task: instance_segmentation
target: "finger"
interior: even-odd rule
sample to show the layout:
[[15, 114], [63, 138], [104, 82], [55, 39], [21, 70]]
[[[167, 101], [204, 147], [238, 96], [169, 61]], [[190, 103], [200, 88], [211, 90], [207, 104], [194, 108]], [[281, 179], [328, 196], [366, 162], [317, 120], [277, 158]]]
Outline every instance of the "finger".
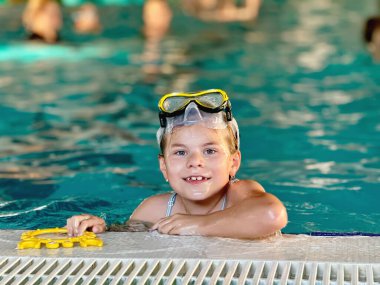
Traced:
[[149, 231], [153, 231], [158, 229], [159, 222], [156, 222], [154, 225], [149, 228]]
[[79, 218], [74, 218], [73, 225], [74, 234], [77, 235], [78, 231], [79, 223], [80, 225]]
[[85, 222], [86, 221], [92, 218], [91, 217], [90, 215], [85, 215], [83, 214], [79, 216], [78, 217], [75, 221], [74, 226], [74, 231], [76, 236], [79, 236], [83, 234], [83, 233], [88, 227]]
[[92, 227], [92, 232], [96, 233], [100, 233], [105, 232], [106, 228], [106, 224], [104, 220], [102, 218], [96, 217], [94, 218], [96, 218], [96, 222], [95, 223]]
[[96, 225], [92, 227], [92, 231], [95, 233], [101, 233], [105, 231], [105, 225]]
[[91, 228], [92, 228], [92, 231], [95, 232], [99, 233], [100, 232], [104, 232], [105, 228], [105, 224], [106, 225], [104, 220], [98, 217], [93, 216], [88, 219], [84, 220], [80, 223], [80, 224], [78, 228], [78, 235], [82, 235], [86, 229]]
[[76, 231], [76, 228], [78, 228], [74, 225], [78, 223], [77, 220], [79, 216], [74, 216], [68, 219], [67, 220], [67, 225], [68, 235], [70, 236], [74, 236]]
[[180, 235], [180, 230], [179, 232], [180, 227], [177, 226], [179, 225], [173, 225], [173, 227], [169, 230], [168, 230], [167, 234], [170, 235]]
[[68, 236], [72, 236], [73, 234], [73, 229], [71, 225], [71, 218], [69, 218], [68, 220], [67, 218], [66, 224], [67, 232]]
[[150, 231], [152, 231], [156, 230], [162, 225], [166, 223], [170, 220], [171, 217], [165, 217], [163, 218], [158, 221], [152, 226], [151, 225]]
[[158, 232], [162, 233], [163, 234], [170, 234], [170, 233], [173, 229], [174, 231], [175, 225], [174, 223], [167, 223], [163, 225], [158, 228]]
[[78, 229], [82, 221], [83, 221], [90, 218], [90, 215], [76, 215], [67, 220], [67, 224], [68, 234], [70, 236], [77, 236], [78, 234]]
[[88, 216], [81, 216], [80, 220], [79, 221], [78, 225], [76, 225], [75, 230], [75, 234], [78, 236], [83, 235], [84, 231], [89, 228], [94, 226], [95, 224], [96, 226], [97, 221], [95, 217], [92, 218]]
[[175, 227], [176, 224], [175, 219], [171, 218], [173, 217], [169, 217], [162, 220], [161, 221], [158, 225], [158, 229], [157, 227], [158, 232], [166, 234]]

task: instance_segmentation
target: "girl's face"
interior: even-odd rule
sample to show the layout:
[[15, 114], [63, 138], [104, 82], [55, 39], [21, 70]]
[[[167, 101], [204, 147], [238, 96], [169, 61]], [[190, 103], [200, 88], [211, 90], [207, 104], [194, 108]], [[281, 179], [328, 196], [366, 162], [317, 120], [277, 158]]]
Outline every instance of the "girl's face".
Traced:
[[241, 159], [239, 150], [231, 155], [227, 141], [227, 130], [219, 130], [209, 129], [200, 125], [192, 125], [194, 126], [177, 127], [167, 139], [167, 143], [164, 152], [164, 157], [159, 158], [160, 168], [165, 178], [168, 179], [173, 190], [186, 199], [197, 201], [201, 201], [211, 197], [223, 189], [229, 183], [229, 176], [234, 176], [239, 168]]

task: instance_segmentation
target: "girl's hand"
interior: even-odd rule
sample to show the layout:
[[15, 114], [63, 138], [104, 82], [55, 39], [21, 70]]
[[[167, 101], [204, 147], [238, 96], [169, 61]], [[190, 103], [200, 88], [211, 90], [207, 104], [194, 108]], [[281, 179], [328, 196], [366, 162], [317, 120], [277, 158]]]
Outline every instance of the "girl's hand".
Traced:
[[84, 232], [87, 229], [91, 228], [92, 232], [97, 233], [101, 233], [105, 231], [106, 229], [106, 224], [104, 220], [102, 218], [95, 216], [87, 214], [83, 214], [79, 215], [73, 216], [71, 218], [67, 219], [67, 224], [66, 226], [68, 233], [69, 236], [81, 236]]
[[162, 234], [177, 235], [201, 235], [201, 228], [205, 223], [206, 216], [189, 215], [181, 214], [174, 214], [174, 215], [167, 217], [161, 219], [151, 227], [150, 231], [156, 230]]

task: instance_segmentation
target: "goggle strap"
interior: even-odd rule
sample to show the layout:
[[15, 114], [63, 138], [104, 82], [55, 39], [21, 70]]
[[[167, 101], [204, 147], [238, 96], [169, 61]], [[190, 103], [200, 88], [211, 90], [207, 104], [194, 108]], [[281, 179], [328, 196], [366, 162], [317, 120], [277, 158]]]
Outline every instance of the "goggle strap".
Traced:
[[163, 128], [165, 128], [167, 124], [166, 116], [167, 117], [162, 111], [160, 112], [159, 113], [160, 126]]
[[226, 116], [227, 121], [232, 121], [232, 114], [230, 106], [226, 106], [225, 110]]

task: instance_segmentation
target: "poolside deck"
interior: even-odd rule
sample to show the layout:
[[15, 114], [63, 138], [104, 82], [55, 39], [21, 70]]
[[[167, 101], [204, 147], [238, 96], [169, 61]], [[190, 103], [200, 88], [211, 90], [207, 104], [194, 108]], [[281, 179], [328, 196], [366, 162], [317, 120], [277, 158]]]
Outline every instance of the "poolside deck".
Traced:
[[[184, 237], [161, 235], [155, 232], [149, 233], [107, 233], [100, 235], [104, 242], [103, 248], [90, 247], [84, 248], [77, 246], [72, 248], [16, 250], [16, 246], [23, 231], [3, 230], [0, 233], [1, 246], [0, 269], [0, 284], [10, 284], [22, 277], [26, 280], [56, 280], [58, 275], [61, 278], [69, 278], [70, 282], [77, 278], [79, 283], [91, 278], [100, 282], [104, 278], [113, 284], [126, 283], [134, 281], [167, 284], [170, 280], [185, 284], [185, 280], [205, 284], [211, 284], [213, 280], [224, 280], [228, 278], [234, 284], [254, 284], [258, 282], [277, 281], [281, 284], [303, 282], [328, 284], [332, 282], [338, 284], [380, 284], [380, 237], [312, 237], [304, 235], [285, 235], [264, 240], [250, 241], [220, 238], [192, 237]], [[55, 270], [46, 268], [43, 274], [38, 273], [45, 265], [51, 264], [50, 260], [55, 262]], [[68, 274], [60, 273], [68, 265], [72, 263], [73, 269]], [[30, 266], [36, 267], [25, 273]], [[92, 271], [98, 267], [98, 274]], [[62, 270], [58, 272], [58, 266], [62, 266]], [[202, 278], [202, 283], [197, 279]]]

